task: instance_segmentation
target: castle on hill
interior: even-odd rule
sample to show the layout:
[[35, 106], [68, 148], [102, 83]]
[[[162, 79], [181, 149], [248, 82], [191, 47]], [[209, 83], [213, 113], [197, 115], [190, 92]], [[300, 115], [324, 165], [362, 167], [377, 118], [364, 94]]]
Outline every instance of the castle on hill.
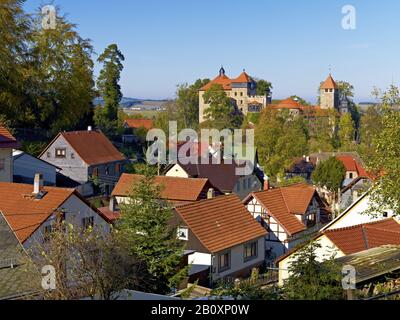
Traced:
[[349, 112], [348, 102], [346, 97], [342, 95], [339, 87], [330, 73], [327, 78], [320, 86], [320, 106], [303, 106], [293, 99], [289, 98], [278, 104], [271, 105], [271, 97], [266, 94], [261, 96], [256, 94], [257, 88], [257, 82], [244, 71], [236, 78], [232, 79], [227, 76], [223, 67], [220, 68], [219, 75], [199, 90], [199, 123], [205, 122], [205, 111], [209, 106], [205, 101], [203, 96], [214, 84], [222, 86], [227, 96], [231, 99], [232, 103], [236, 110], [245, 116], [249, 113], [260, 113], [264, 108], [269, 107], [276, 109], [290, 109], [291, 114], [301, 114], [306, 110], [311, 111], [332, 109], [336, 110], [341, 114]]

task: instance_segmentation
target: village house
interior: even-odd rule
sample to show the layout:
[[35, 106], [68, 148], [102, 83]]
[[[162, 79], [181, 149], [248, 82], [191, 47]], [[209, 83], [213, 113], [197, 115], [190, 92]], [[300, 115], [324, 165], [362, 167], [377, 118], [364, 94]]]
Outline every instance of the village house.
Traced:
[[[336, 157], [344, 166], [346, 171], [343, 180], [342, 186], [337, 205], [338, 210], [343, 210], [347, 208], [371, 187], [371, 183], [373, 179], [372, 175], [364, 168], [362, 160], [357, 153], [345, 152], [334, 153], [330, 152], [323, 152], [314, 154], [300, 158], [295, 158], [289, 168], [284, 171], [287, 179], [299, 176], [310, 182], [312, 174], [319, 163], [326, 160], [330, 157]], [[319, 192], [330, 202], [332, 201], [332, 193], [324, 188], [320, 188]]]
[[232, 103], [236, 110], [244, 115], [251, 113], [259, 113], [270, 101], [269, 93], [266, 92], [265, 95], [260, 96], [256, 95], [257, 85], [256, 81], [252, 78], [244, 71], [235, 79], [230, 79], [225, 73], [225, 69], [221, 67], [219, 75], [199, 90], [199, 122], [201, 123], [205, 121], [205, 110], [210, 106], [204, 99], [204, 93], [214, 85], [221, 85], [227, 96], [231, 99]]
[[[317, 260], [321, 262], [329, 259], [333, 257], [339, 258], [366, 250], [378, 247], [384, 245], [400, 245], [400, 223], [391, 218], [378, 221], [356, 225], [335, 229], [328, 229], [324, 230], [312, 240], [320, 245], [316, 250], [316, 254]], [[289, 269], [291, 264], [296, 258], [296, 254], [302, 247], [298, 247], [276, 260], [279, 267], [279, 284], [283, 285], [285, 280], [290, 276]]]
[[[187, 142], [177, 144], [177, 163], [169, 165], [165, 168], [164, 173], [166, 177], [197, 178], [208, 179], [212, 185], [225, 194], [236, 194], [243, 200], [250, 192], [262, 190], [264, 182], [264, 174], [261, 168], [258, 164], [258, 156], [256, 151], [252, 162], [240, 159], [237, 155], [231, 155], [230, 160], [224, 152], [224, 145], [211, 145], [200, 142], [193, 143]], [[181, 159], [183, 153], [184, 161]]]
[[[174, 206], [191, 203], [202, 200], [219, 196], [223, 194], [219, 189], [212, 185], [208, 179], [196, 179], [173, 177], [157, 176], [153, 182], [160, 187], [161, 199], [167, 201]], [[112, 195], [118, 205], [125, 204], [129, 201], [129, 197], [132, 192], [134, 184], [139, 182], [143, 177], [142, 175], [130, 174], [123, 174], [114, 189]], [[115, 207], [110, 211], [116, 211]]]
[[315, 187], [305, 184], [296, 184], [291, 186], [251, 193], [243, 202], [252, 217], [258, 221], [268, 232], [265, 239], [266, 249], [266, 259], [270, 264], [278, 257], [283, 255], [291, 249], [305, 241], [320, 229], [322, 226], [330, 221], [330, 213], [325, 204], [316, 191]]
[[337, 217], [329, 223], [322, 228], [321, 231], [333, 229], [343, 228], [365, 223], [375, 222], [384, 219], [390, 218], [395, 216], [393, 211], [388, 207], [386, 208], [382, 207], [380, 208], [382, 212], [375, 212], [374, 209], [376, 205], [371, 199], [371, 194], [372, 190], [368, 190], [354, 202], [344, 211]]
[[199, 279], [199, 285], [209, 286], [221, 279], [227, 278], [239, 278], [248, 276], [253, 268], [259, 267], [264, 263], [265, 253], [265, 238], [267, 231], [263, 228], [249, 215], [247, 210], [236, 195], [228, 195], [175, 207], [176, 215], [172, 224], [178, 227], [178, 238], [186, 243], [186, 248], [192, 252], [189, 256], [189, 262], [191, 266], [189, 273], [191, 283]]
[[34, 298], [42, 289], [40, 285], [42, 280], [39, 272], [34, 265], [5, 218], [2, 212], [0, 210], [0, 300], [8, 300], [27, 299]]
[[35, 175], [40, 172], [43, 175], [44, 185], [51, 186], [57, 186], [57, 175], [62, 169], [54, 165], [20, 150], [13, 150], [13, 165], [14, 183], [20, 183], [33, 184]]
[[[90, 126], [87, 131], [62, 132], [57, 135], [41, 154], [39, 158], [56, 166], [62, 169], [63, 175], [80, 184], [79, 190], [82, 195], [89, 196], [99, 192], [106, 195], [110, 195], [115, 185], [118, 181], [122, 173], [127, 160], [114, 146], [102, 132], [92, 130]], [[95, 186], [100, 189], [96, 193]]]
[[64, 221], [74, 226], [77, 230], [92, 227], [97, 229], [103, 233], [109, 233], [109, 222], [107, 218], [93, 206], [82, 197], [76, 189], [71, 189], [43, 186], [43, 177], [38, 173], [35, 178], [34, 185], [11, 183], [0, 183], [0, 209], [19, 240], [26, 249], [47, 241], [47, 237], [51, 232], [56, 222]]
[[123, 143], [130, 143], [137, 142], [139, 138], [138, 136], [138, 132], [141, 128], [142, 129], [146, 131], [150, 130], [154, 128], [154, 121], [150, 119], [127, 119], [124, 121], [124, 125], [125, 131], [122, 137]]
[[0, 125], [0, 182], [13, 182], [13, 157], [12, 153], [14, 149], [19, 147], [19, 143], [17, 141], [8, 130], [4, 127]]

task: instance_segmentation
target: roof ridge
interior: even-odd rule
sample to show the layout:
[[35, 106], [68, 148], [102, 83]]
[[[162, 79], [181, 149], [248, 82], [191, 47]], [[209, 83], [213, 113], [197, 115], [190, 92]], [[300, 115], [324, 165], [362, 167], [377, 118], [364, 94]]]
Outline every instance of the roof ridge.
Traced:
[[388, 218], [386, 219], [364, 223], [359, 224], [345, 227], [333, 229], [324, 230], [323, 233], [328, 232], [341, 231], [345, 230], [349, 230], [358, 228], [366, 226], [369, 227], [372, 225], [375, 225], [379, 223], [386, 222], [393, 220], [397, 222], [394, 218]]
[[[234, 194], [230, 194], [228, 195], [223, 195], [209, 199], [204, 199], [197, 201], [193, 203], [184, 204], [178, 205], [177, 204], [176, 209], [181, 208], [185, 208], [191, 206], [197, 206], [206, 202], [214, 202], [218, 200], [221, 201], [224, 199], [229, 198], [235, 198], [238, 196]], [[238, 199], [240, 200], [239, 197]]]

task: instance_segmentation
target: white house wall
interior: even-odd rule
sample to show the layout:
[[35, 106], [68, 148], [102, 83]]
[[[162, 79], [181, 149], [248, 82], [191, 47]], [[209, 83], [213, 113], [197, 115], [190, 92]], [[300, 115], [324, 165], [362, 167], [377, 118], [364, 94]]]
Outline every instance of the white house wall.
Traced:
[[[65, 222], [73, 225], [76, 230], [82, 229], [82, 219], [92, 217], [94, 217], [94, 228], [100, 230], [103, 234], [110, 233], [110, 227], [108, 223], [95, 211], [91, 208], [79, 198], [75, 195], [72, 195], [60, 208], [65, 211]], [[23, 244], [26, 249], [34, 249], [38, 243], [42, 243], [43, 239], [43, 233], [46, 226], [50, 226], [54, 224], [55, 220], [55, 214], [53, 214], [26, 240]]]
[[[218, 273], [218, 254], [215, 257], [216, 271], [213, 275], [213, 279], [214, 281], [230, 275], [231, 274], [238, 272], [242, 270], [250, 267], [254, 265], [263, 263], [265, 259], [265, 242], [264, 238], [260, 238], [253, 241], [257, 241], [258, 249], [257, 247], [258, 256], [254, 259], [247, 262], [244, 261], [244, 243], [229, 250], [231, 254], [231, 267], [230, 269], [220, 273]], [[227, 252], [225, 251], [219, 253], [220, 254]]]
[[[347, 227], [377, 221], [384, 219], [384, 217], [380, 216], [375, 217], [364, 213], [369, 209], [370, 203], [370, 198], [368, 194], [358, 201], [344, 213], [336, 219], [331, 224], [327, 226], [324, 230], [329, 230]], [[389, 217], [393, 216], [393, 210], [387, 210]]]
[[[321, 262], [327, 260], [333, 256], [337, 258], [343, 257], [344, 253], [337, 248], [329, 238], [323, 235], [316, 240], [321, 246], [320, 248], [317, 248], [315, 252], [317, 261]], [[284, 282], [289, 276], [289, 269], [291, 264], [296, 258], [296, 252], [279, 262], [279, 285], [282, 286]]]

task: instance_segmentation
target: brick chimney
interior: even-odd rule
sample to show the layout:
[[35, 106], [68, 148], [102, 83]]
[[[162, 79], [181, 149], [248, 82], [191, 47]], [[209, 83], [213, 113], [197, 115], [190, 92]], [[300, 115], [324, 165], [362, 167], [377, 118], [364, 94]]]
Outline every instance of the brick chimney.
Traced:
[[38, 195], [41, 191], [43, 188], [44, 184], [43, 175], [39, 173], [36, 173], [34, 179], [34, 187], [33, 194]]

